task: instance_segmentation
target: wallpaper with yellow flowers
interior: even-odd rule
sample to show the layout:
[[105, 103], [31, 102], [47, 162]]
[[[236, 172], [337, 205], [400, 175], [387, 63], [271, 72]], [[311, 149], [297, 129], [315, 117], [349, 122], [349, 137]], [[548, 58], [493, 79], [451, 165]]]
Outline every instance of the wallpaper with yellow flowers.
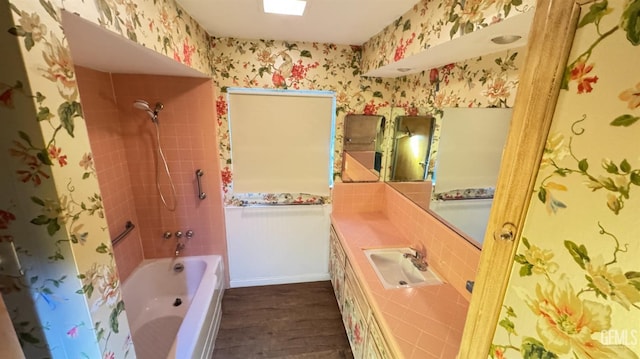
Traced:
[[577, 32], [565, 72], [563, 84], [526, 221], [502, 311], [489, 356], [493, 358], [640, 358], [640, 201], [640, 69], [637, 62], [640, 57], [640, 1], [610, 1], [602, 0], [583, 6]]
[[[71, 358], [135, 358], [95, 172], [70, 52], [60, 15], [62, 8], [139, 44], [214, 77], [221, 90], [216, 99], [224, 191], [231, 189], [232, 173], [224, 89], [229, 86], [336, 91], [337, 108], [334, 171], [339, 172], [344, 115], [351, 113], [380, 114], [390, 118], [402, 113], [439, 115], [444, 106], [511, 107], [518, 83], [517, 72], [524, 55], [520, 49], [472, 59], [398, 79], [362, 78], [361, 73], [532, 8], [533, 0], [422, 1], [362, 47], [327, 44], [210, 38], [173, 0], [42, 0], [1, 2], [0, 17], [7, 27], [0, 37], [2, 49], [11, 49], [0, 57], [1, 176], [0, 213], [0, 245], [15, 244], [26, 275], [0, 274], [0, 287], [27, 357], [54, 357], [63, 352]], [[602, 1], [587, 10], [565, 78], [565, 85], [532, 209], [512, 282], [514, 290], [509, 293], [492, 352], [495, 357], [536, 353], [550, 357], [575, 353], [579, 358], [586, 347], [621, 356], [637, 349], [633, 324], [638, 322], [638, 268], [632, 260], [638, 255], [637, 226], [638, 201], [634, 201], [633, 188], [638, 187], [638, 96], [640, 76], [636, 72], [638, 0], [614, 6]], [[258, 194], [250, 201], [323, 203], [329, 199], [302, 194]], [[248, 200], [227, 194], [227, 204]], [[570, 313], [557, 308], [577, 309]], [[583, 315], [577, 320], [571, 313]]]
[[111, 31], [203, 72], [209, 72], [208, 35], [171, 0], [61, 1], [40, 0], [36, 1], [3, 1], [0, 5], [1, 25], [0, 43], [3, 50], [0, 62], [0, 117], [3, 129], [0, 133], [0, 160], [3, 170], [0, 179], [0, 248], [3, 258], [9, 258], [14, 245], [24, 273], [3, 263], [4, 269], [0, 275], [0, 288], [26, 356], [30, 358], [60, 357], [113, 359], [135, 357], [108, 230], [87, 133], [69, 45], [65, 36], [61, 13], [62, 8]]

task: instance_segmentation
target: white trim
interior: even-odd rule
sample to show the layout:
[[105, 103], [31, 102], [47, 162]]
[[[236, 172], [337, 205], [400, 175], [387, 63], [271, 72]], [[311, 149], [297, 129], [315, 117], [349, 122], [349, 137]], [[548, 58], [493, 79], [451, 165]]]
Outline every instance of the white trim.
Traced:
[[246, 287], [255, 286], [270, 285], [307, 282], [324, 281], [331, 279], [328, 273], [319, 273], [317, 274], [309, 274], [297, 276], [289, 276], [271, 277], [259, 278], [247, 280], [230, 280], [230, 288]]

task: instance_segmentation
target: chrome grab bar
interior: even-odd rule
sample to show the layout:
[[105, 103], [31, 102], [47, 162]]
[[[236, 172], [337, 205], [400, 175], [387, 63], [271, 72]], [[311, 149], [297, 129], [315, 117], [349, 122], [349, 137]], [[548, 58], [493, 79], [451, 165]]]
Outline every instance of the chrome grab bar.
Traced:
[[115, 237], [112, 241], [112, 245], [114, 245], [116, 244], [127, 236], [135, 227], [135, 226], [131, 221], [127, 221], [125, 225], [125, 229], [122, 233]]
[[204, 200], [206, 197], [206, 192], [205, 194], [202, 190], [201, 183], [201, 178], [204, 174], [204, 173], [201, 169], [197, 169], [195, 173], [196, 175], [197, 184], [198, 188], [198, 197], [200, 200]]

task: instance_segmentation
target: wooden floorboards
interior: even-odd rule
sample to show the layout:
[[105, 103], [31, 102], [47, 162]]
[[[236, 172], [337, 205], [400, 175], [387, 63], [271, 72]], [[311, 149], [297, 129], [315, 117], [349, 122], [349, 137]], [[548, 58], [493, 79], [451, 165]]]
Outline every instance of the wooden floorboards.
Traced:
[[222, 317], [213, 355], [213, 359], [282, 358], [320, 358], [324, 359], [353, 358], [330, 281], [316, 282], [227, 289], [224, 294], [222, 305]]

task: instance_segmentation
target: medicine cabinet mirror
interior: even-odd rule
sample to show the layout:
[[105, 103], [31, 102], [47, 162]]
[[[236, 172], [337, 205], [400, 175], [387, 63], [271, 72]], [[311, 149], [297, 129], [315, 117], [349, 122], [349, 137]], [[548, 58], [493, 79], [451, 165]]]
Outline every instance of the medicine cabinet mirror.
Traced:
[[393, 137], [393, 161], [390, 178], [391, 181], [422, 181], [426, 179], [434, 124], [434, 119], [430, 116], [397, 116], [395, 123], [395, 129]]
[[379, 180], [382, 166], [384, 131], [385, 130], [386, 120], [384, 116], [374, 115], [350, 114], [345, 117], [344, 126], [342, 173], [342, 178], [343, 182], [375, 182]]

